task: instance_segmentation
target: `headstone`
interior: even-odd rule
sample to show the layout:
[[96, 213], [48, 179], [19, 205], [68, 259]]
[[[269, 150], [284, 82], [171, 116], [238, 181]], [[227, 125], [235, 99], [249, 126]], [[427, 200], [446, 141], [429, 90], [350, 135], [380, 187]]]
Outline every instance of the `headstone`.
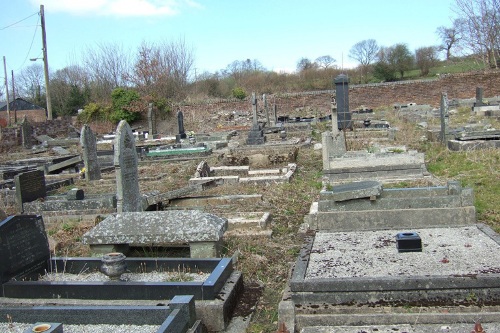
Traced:
[[2, 284], [15, 277], [48, 269], [48, 262], [50, 258], [50, 253], [47, 235], [46, 235], [42, 217], [38, 215], [18, 215], [11, 216], [0, 222], [0, 281]]
[[253, 118], [252, 127], [248, 135], [247, 142], [246, 140], [247, 145], [257, 145], [264, 144], [266, 139], [264, 135], [263, 131], [258, 123], [257, 112], [257, 101], [255, 93], [252, 93], [252, 108]]
[[157, 134], [156, 121], [156, 115], [153, 108], [153, 103], [150, 103], [148, 109], [148, 125], [149, 135], [153, 136], [153, 135]]
[[207, 162], [208, 161], [201, 161], [197, 167], [194, 178], [209, 177], [210, 175], [210, 167]]
[[382, 191], [382, 183], [378, 181], [367, 180], [367, 181], [354, 182], [350, 183], [342, 184], [334, 186], [329, 197], [332, 200], [338, 202], [356, 199], [363, 198], [368, 198], [377, 197], [381, 195]]
[[334, 80], [336, 88], [336, 96], [338, 116], [338, 129], [344, 130], [353, 128], [353, 124], [351, 118], [351, 114], [349, 110], [349, 80], [346, 74], [339, 74]]
[[96, 137], [89, 126], [86, 123], [82, 128], [80, 142], [82, 147], [83, 153], [83, 157], [85, 168], [85, 179], [88, 181], [98, 180], [101, 179], [101, 172], [98, 160], [97, 153]]
[[277, 121], [277, 106], [275, 103], [273, 106], [273, 117], [271, 125], [274, 126], [276, 125]]
[[332, 133], [326, 132], [322, 133], [322, 148], [323, 166], [324, 170], [329, 169], [330, 167], [330, 159], [334, 157], [338, 157], [343, 155], [346, 151], [346, 145], [345, 138], [339, 130], [338, 126], [337, 115], [337, 105], [336, 98], [332, 95], [331, 102]]
[[29, 123], [26, 116], [25, 115], [21, 124], [21, 131], [22, 145], [24, 148], [28, 148], [28, 149], [32, 147], [32, 137], [33, 131], [32, 127]]
[[117, 209], [118, 213], [127, 212], [135, 212], [142, 211], [142, 199], [140, 194], [138, 178], [138, 158], [135, 145], [135, 140], [131, 129], [128, 123], [123, 119], [117, 127], [115, 141], [114, 163], [116, 175], [117, 187]]
[[476, 87], [476, 100], [474, 106], [476, 107], [483, 106], [483, 88], [479, 87]]
[[23, 212], [23, 203], [32, 201], [46, 197], [46, 192], [44, 171], [40, 170], [31, 171], [19, 174], [14, 177], [15, 181], [16, 193], [16, 199], [18, 207], [19, 212]]
[[270, 120], [269, 111], [267, 105], [267, 101], [266, 94], [263, 94], [263, 99], [264, 109], [266, 114], [266, 118], [267, 122], [266, 121], [266, 126], [270, 126]]
[[446, 137], [448, 128], [449, 116], [448, 107], [448, 103], [447, 94], [442, 92], [441, 97], [440, 111], [441, 129], [440, 138], [442, 143], [445, 144], [447, 139]]
[[177, 114], [178, 126], [179, 134], [176, 135], [176, 141], [179, 142], [180, 142], [181, 139], [185, 139], [187, 136], [185, 132], [184, 123], [184, 118], [183, 113], [182, 111], [178, 111]]

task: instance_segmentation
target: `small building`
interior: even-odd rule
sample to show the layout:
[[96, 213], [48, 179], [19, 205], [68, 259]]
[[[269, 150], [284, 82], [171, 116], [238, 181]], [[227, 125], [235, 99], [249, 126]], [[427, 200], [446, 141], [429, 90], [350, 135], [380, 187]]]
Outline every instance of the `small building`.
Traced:
[[[17, 98], [9, 103], [10, 117], [11, 123], [14, 123], [17, 118], [17, 122], [21, 122], [24, 116], [31, 122], [44, 122], [47, 118], [46, 109], [40, 106], [36, 105], [21, 98]], [[0, 123], [4, 124], [8, 124], [7, 107], [6, 103], [0, 103]]]

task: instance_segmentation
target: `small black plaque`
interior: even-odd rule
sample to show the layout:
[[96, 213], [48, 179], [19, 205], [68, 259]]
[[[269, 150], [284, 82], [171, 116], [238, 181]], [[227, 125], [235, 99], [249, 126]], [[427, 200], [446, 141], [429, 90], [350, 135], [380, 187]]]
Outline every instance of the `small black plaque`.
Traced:
[[403, 233], [398, 233], [396, 236], [397, 246], [398, 252], [422, 252], [422, 244], [420, 236], [415, 232], [401, 232]]
[[42, 217], [38, 215], [18, 215], [11, 216], [0, 222], [0, 281], [2, 284], [13, 278], [22, 277], [26, 276], [32, 273], [42, 272], [48, 268], [48, 262], [50, 258], [50, 253], [48, 241], [43, 222]]

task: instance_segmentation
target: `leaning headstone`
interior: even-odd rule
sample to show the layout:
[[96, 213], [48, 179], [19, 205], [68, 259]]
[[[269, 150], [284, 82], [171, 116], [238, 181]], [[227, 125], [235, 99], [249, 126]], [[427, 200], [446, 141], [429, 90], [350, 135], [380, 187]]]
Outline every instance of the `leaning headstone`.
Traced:
[[31, 171], [19, 174], [14, 177], [15, 181], [16, 193], [16, 200], [18, 207], [18, 211], [22, 213], [24, 211], [23, 207], [23, 203], [28, 202], [34, 201], [38, 199], [42, 199], [46, 197], [46, 187], [45, 180], [44, 171], [40, 170]]
[[156, 115], [153, 108], [153, 103], [150, 103], [148, 109], [148, 126], [149, 134], [152, 138], [156, 133], [157, 135], [156, 119]]
[[117, 127], [115, 141], [114, 163], [116, 175], [117, 187], [117, 209], [118, 213], [127, 212], [135, 212], [142, 211], [142, 199], [140, 194], [138, 178], [138, 158], [135, 145], [135, 140], [131, 129], [128, 123], [123, 119]]
[[42, 272], [48, 268], [48, 262], [50, 258], [50, 254], [48, 241], [43, 222], [42, 217], [38, 215], [18, 215], [11, 216], [0, 222], [0, 281], [2, 284], [10, 280], [19, 276], [24, 276], [33, 273]]
[[21, 131], [22, 145], [24, 148], [28, 148], [28, 149], [32, 147], [32, 139], [33, 131], [32, 127], [29, 123], [26, 116], [25, 115], [21, 124]]
[[187, 136], [185, 132], [184, 123], [184, 118], [183, 113], [182, 111], [178, 111], [177, 114], [178, 126], [179, 134], [176, 135], [176, 141], [179, 142], [180, 142], [181, 139], [186, 139]]
[[257, 145], [264, 144], [266, 139], [263, 133], [263, 131], [260, 127], [257, 116], [257, 101], [255, 93], [252, 93], [252, 108], [253, 118], [252, 127], [248, 135], [247, 142], [246, 140], [247, 145]]
[[448, 126], [449, 119], [448, 104], [447, 93], [442, 93], [441, 96], [440, 112], [441, 128], [440, 138], [442, 143], [446, 145], [446, 137]]
[[210, 168], [207, 162], [208, 161], [201, 161], [197, 167], [194, 178], [209, 177], [210, 175]]
[[97, 180], [101, 179], [101, 172], [98, 160], [97, 153], [96, 137], [89, 126], [85, 124], [82, 128], [80, 142], [82, 147], [83, 153], [83, 157], [85, 168], [85, 179], [88, 181]]

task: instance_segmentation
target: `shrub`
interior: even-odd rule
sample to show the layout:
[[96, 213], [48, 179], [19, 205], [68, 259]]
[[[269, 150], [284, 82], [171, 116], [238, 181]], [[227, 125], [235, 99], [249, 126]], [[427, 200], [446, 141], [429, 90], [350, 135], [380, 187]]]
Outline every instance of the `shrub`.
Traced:
[[236, 88], [232, 89], [232, 95], [233, 97], [241, 100], [245, 99], [247, 95], [244, 89], [240, 87], [234, 87]]

